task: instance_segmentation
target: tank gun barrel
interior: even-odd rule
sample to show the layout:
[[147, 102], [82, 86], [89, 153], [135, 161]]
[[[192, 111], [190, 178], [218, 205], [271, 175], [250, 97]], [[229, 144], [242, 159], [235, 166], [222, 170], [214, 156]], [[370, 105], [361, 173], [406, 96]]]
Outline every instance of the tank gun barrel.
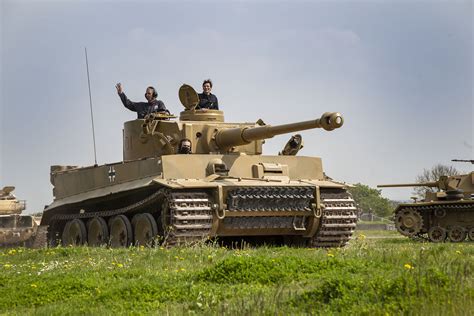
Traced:
[[439, 183], [437, 182], [425, 182], [423, 183], [414, 183], [396, 184], [391, 184], [377, 185], [378, 188], [401, 187], [424, 187], [422, 186], [431, 187], [438, 187]]
[[322, 128], [329, 131], [339, 128], [343, 125], [343, 118], [341, 114], [336, 112], [326, 112], [318, 119], [294, 123], [273, 126], [267, 125], [255, 127], [248, 127], [224, 129], [217, 132], [215, 137], [216, 143], [219, 148], [225, 148], [247, 144], [253, 141], [271, 138], [278, 135], [316, 128]]
[[462, 159], [453, 159], [450, 161], [457, 162], [471, 162], [469, 163], [474, 164], [474, 160]]

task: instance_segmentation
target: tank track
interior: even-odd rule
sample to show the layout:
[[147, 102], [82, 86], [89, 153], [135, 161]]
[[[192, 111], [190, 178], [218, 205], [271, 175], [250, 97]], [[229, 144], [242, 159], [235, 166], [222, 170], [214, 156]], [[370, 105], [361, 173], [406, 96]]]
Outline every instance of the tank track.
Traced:
[[[196, 192], [174, 192], [164, 188], [157, 191], [144, 199], [130, 205], [121, 208], [110, 210], [105, 210], [72, 214], [56, 214], [51, 219], [49, 227], [54, 226], [55, 222], [77, 219], [86, 219], [96, 217], [94, 216], [105, 218], [137, 211], [151, 204], [160, 200], [164, 201], [161, 219], [167, 221], [167, 223], [157, 223], [164, 226], [162, 232], [164, 236], [164, 244], [171, 246], [196, 242], [208, 237], [210, 233], [212, 224], [212, 210], [210, 200], [206, 193]], [[169, 216], [162, 216], [168, 212]], [[39, 226], [47, 229], [48, 226]]]
[[76, 214], [57, 214], [51, 217], [51, 221], [78, 219], [91, 218], [96, 216], [103, 217], [108, 217], [118, 215], [137, 210], [154, 202], [160, 199], [165, 193], [165, 189], [160, 189], [154, 193], [144, 199], [130, 205], [120, 208], [112, 210], [104, 210], [93, 212], [88, 212]]
[[[456, 201], [451, 201], [453, 202], [448, 203], [428, 205], [419, 205], [421, 206], [412, 205], [401, 208], [397, 213], [407, 209], [411, 209], [419, 213], [425, 220], [423, 220], [423, 225], [421, 229], [421, 232], [413, 236], [407, 236], [410, 238], [416, 240], [420, 240], [431, 241], [427, 234], [428, 230], [432, 227], [429, 224], [433, 218], [436, 218], [435, 212], [440, 209], [445, 211], [447, 216], [449, 212], [470, 211], [474, 213], [474, 201], [467, 203], [456, 203]], [[447, 225], [442, 225], [443, 221], [442, 218], [438, 220], [438, 225], [443, 228], [447, 230]], [[467, 231], [474, 229], [474, 226], [467, 226], [463, 228]]]
[[57, 226], [60, 222], [64, 222], [69, 220], [78, 219], [87, 219], [95, 217], [101, 217], [103, 218], [110, 217], [136, 211], [153, 203], [163, 198], [166, 193], [166, 189], [160, 189], [147, 197], [137, 202], [120, 208], [109, 210], [103, 210], [91, 212], [87, 212], [70, 214], [56, 214], [52, 216], [47, 226], [47, 241], [46, 243], [50, 245], [56, 245], [57, 240], [54, 239], [59, 237], [62, 232], [57, 230], [57, 227], [62, 227], [61, 225]]
[[322, 215], [320, 228], [314, 237], [311, 237], [310, 246], [319, 248], [342, 247], [348, 243], [356, 227], [357, 219], [357, 209], [355, 202], [350, 194], [344, 190], [336, 190], [332, 191], [321, 189], [321, 202], [324, 206]]
[[213, 215], [212, 213], [211, 202], [207, 193], [199, 192], [178, 192], [168, 191], [166, 194], [166, 205], [162, 212], [162, 221], [164, 225], [164, 244], [170, 246], [196, 243], [202, 241], [210, 235], [212, 224]]
[[30, 247], [34, 249], [44, 248], [47, 247], [47, 238], [48, 226], [45, 225], [41, 225], [37, 227], [37, 230]]
[[[214, 214], [211, 199], [208, 193], [202, 192], [174, 190], [162, 188], [140, 201], [118, 209], [70, 214], [58, 214], [53, 216], [50, 222], [50, 227], [57, 221], [92, 218], [96, 216], [109, 217], [137, 211], [157, 201], [162, 201], [162, 211], [158, 223], [161, 227], [165, 245], [171, 246], [196, 243], [202, 241], [210, 236]], [[350, 240], [356, 225], [357, 219], [355, 203], [349, 193], [344, 190], [321, 189], [321, 201], [324, 205], [320, 227], [315, 236], [310, 239], [309, 247], [342, 247]], [[295, 209], [309, 211], [314, 197], [311, 188], [279, 188], [275, 191], [270, 187], [264, 193], [260, 187], [249, 191], [249, 188], [235, 190], [234, 195], [230, 194], [228, 198], [230, 211], [245, 211], [258, 210], [285, 211]], [[261, 227], [266, 229], [270, 223], [272, 227], [280, 227], [293, 225], [293, 217], [273, 217], [269, 218], [253, 216], [250, 213], [248, 217], [242, 217], [243, 222], [231, 223], [237, 228]], [[38, 241], [34, 243], [40, 245], [43, 234], [38, 230]], [[46, 230], [48, 226], [40, 226], [41, 229]], [[305, 218], [301, 216], [303, 226]], [[234, 221], [239, 218], [228, 218]]]

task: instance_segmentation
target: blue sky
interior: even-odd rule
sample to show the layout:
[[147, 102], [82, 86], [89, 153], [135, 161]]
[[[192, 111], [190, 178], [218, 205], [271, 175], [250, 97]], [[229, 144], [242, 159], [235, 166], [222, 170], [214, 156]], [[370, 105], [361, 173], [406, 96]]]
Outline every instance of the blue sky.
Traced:
[[[3, 1], [0, 6], [1, 34], [0, 185], [15, 185], [17, 197], [28, 200], [28, 212], [41, 211], [44, 205], [52, 202], [52, 187], [49, 182], [49, 165], [90, 165], [94, 162], [84, 49], [88, 48], [96, 136], [98, 164], [122, 160], [122, 122], [136, 118], [135, 114], [123, 108], [114, 88], [116, 82], [122, 82], [129, 99], [141, 101], [146, 86], [153, 85], [169, 109], [177, 115], [182, 109], [176, 94], [180, 85], [187, 83], [199, 88], [203, 79], [212, 77], [216, 94], [227, 121], [254, 122], [260, 118], [270, 125], [317, 118], [325, 111], [339, 111], [345, 116], [345, 126], [331, 133], [317, 130], [303, 132], [305, 146], [300, 155], [322, 157], [326, 173], [336, 179], [352, 183], [359, 182], [373, 186], [380, 183], [413, 181], [422, 170], [438, 163], [449, 164], [452, 158], [474, 159], [473, 142], [473, 1], [220, 1], [141, 1]], [[264, 154], [276, 154], [287, 141], [288, 136], [280, 136], [267, 141]], [[390, 199], [408, 199], [411, 189], [387, 189], [382, 192]], [[457, 169], [471, 171], [471, 165], [456, 164]]]

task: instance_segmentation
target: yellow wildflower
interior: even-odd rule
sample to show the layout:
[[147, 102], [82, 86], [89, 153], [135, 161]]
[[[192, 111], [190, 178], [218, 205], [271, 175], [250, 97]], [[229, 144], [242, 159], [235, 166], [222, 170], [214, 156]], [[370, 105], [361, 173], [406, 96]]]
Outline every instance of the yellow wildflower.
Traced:
[[405, 268], [408, 270], [414, 269], [414, 267], [407, 263], [407, 264], [404, 265], [404, 269]]
[[37, 285], [35, 284], [31, 284], [32, 289], [33, 288], [37, 288]]

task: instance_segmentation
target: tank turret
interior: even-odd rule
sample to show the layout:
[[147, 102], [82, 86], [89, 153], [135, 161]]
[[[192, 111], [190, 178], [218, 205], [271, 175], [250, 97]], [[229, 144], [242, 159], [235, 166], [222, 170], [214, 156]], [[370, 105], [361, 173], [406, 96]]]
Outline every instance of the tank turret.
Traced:
[[11, 186], [7, 186], [0, 190], [0, 215], [16, 214], [20, 214], [26, 207], [26, 202], [18, 200], [12, 192], [14, 191], [15, 187]]
[[[336, 112], [326, 112], [318, 119], [274, 126], [265, 125], [261, 119], [254, 123], [224, 123], [223, 111], [213, 110], [194, 110], [197, 100], [192, 97], [182, 97], [183, 94], [191, 94], [194, 90], [189, 85], [183, 85], [180, 89], [180, 99], [186, 110], [180, 113], [180, 121], [174, 121], [175, 116], [166, 115], [154, 113], [141, 120], [128, 121], [124, 125], [124, 161], [133, 160], [179, 153], [178, 146], [183, 139], [188, 139], [191, 143], [191, 153], [198, 154], [241, 153], [253, 155], [262, 153], [262, 145], [265, 140], [278, 135], [311, 129], [320, 128], [330, 131], [339, 128], [343, 125], [343, 118], [341, 114]], [[194, 92], [196, 99], [198, 94]]]
[[446, 176], [441, 176], [437, 181], [416, 183], [392, 184], [376, 185], [380, 188], [399, 187], [426, 187], [437, 188], [439, 192], [427, 192], [424, 201], [431, 201], [439, 199], [441, 200], [446, 199], [457, 199], [465, 197], [463, 196], [470, 197], [474, 192], [474, 173], [472, 172], [466, 175]]

